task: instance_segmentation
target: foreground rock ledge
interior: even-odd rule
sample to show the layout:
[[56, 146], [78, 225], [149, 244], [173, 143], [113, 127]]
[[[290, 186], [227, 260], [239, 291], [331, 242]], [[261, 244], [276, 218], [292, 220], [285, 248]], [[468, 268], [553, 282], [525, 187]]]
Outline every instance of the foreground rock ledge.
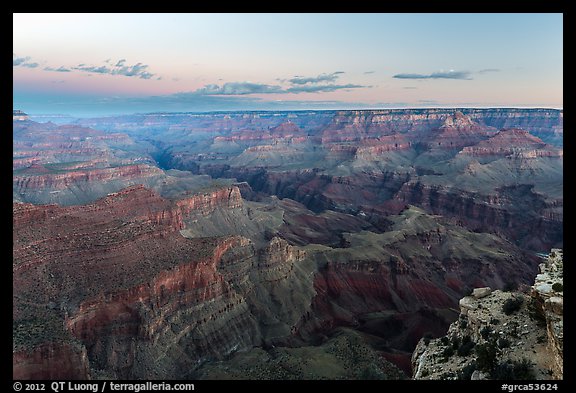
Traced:
[[544, 263], [540, 264], [541, 273], [536, 276], [534, 284], [527, 292], [506, 292], [499, 290], [492, 291], [488, 288], [476, 288], [470, 296], [460, 299], [460, 318], [451, 325], [446, 336], [434, 339], [424, 338], [420, 340], [412, 355], [413, 379], [535, 379], [540, 380], [563, 379], [563, 253], [561, 249], [552, 249]]

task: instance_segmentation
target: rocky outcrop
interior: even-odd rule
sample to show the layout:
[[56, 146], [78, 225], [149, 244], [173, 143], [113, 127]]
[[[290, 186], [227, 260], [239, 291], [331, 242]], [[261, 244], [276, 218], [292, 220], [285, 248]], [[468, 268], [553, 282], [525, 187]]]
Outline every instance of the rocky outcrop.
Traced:
[[13, 379], [16, 380], [81, 380], [90, 379], [90, 374], [88, 357], [85, 348], [80, 346], [66, 343], [48, 343], [39, 346], [31, 350], [21, 350], [13, 353]]
[[521, 129], [504, 129], [488, 139], [473, 146], [468, 146], [461, 150], [461, 154], [475, 156], [504, 156], [515, 155], [524, 158], [549, 157], [562, 157], [563, 153], [563, 149], [558, 149], [546, 144], [540, 139]]
[[436, 149], [457, 149], [466, 146], [474, 145], [488, 137], [492, 133], [496, 131], [494, 128], [481, 125], [473, 121], [470, 117], [465, 115], [461, 111], [456, 111], [454, 115], [450, 115], [445, 118], [444, 122], [438, 129], [433, 131], [430, 135], [422, 135], [421, 139], [429, 148]]
[[210, 192], [206, 192], [176, 201], [176, 206], [181, 210], [184, 215], [196, 214], [207, 215], [214, 211], [216, 208], [233, 209], [239, 208], [243, 206], [243, 202], [239, 187], [237, 186], [233, 186], [229, 187], [221, 188]]
[[340, 111], [336, 112], [332, 121], [323, 131], [322, 136], [322, 144], [328, 144], [338, 142], [355, 142], [372, 137], [391, 135], [398, 133], [416, 132], [420, 130], [424, 130], [440, 126], [447, 115], [448, 111], [432, 110], [366, 110], [362, 111]]
[[[448, 217], [452, 217], [459, 222], [474, 230], [491, 231], [518, 242], [524, 246], [537, 250], [562, 244], [562, 215], [556, 213], [558, 208], [551, 208], [543, 195], [534, 191], [533, 187], [526, 185], [519, 185], [499, 188], [491, 193], [468, 192], [459, 188], [427, 184], [417, 181], [411, 181], [404, 184], [394, 198], [399, 201], [420, 206], [435, 214], [441, 214]], [[519, 199], [525, 202], [519, 204]]]
[[431, 130], [443, 127], [466, 129], [476, 128], [478, 130], [494, 130], [515, 127], [521, 128], [552, 142], [559, 142], [561, 147], [561, 139], [563, 123], [563, 114], [562, 110], [542, 109], [501, 109], [497, 108], [485, 109], [450, 109], [405, 109], [350, 111], [340, 111], [336, 112], [332, 121], [326, 128], [322, 135], [322, 142], [326, 143], [358, 141], [371, 136], [390, 135], [396, 133], [421, 134]]
[[[264, 341], [276, 342], [290, 335], [293, 326], [309, 308], [313, 285], [302, 280], [308, 275], [299, 265], [305, 254], [280, 238], [273, 238], [260, 250], [248, 239], [240, 236], [214, 238], [184, 238], [180, 233], [189, 217], [209, 215], [216, 209], [235, 210], [243, 206], [239, 189], [234, 186], [175, 201], [167, 200], [139, 185], [110, 195], [93, 204], [80, 207], [38, 206], [18, 203], [14, 205], [14, 248], [13, 255], [14, 293], [13, 311], [15, 344], [13, 362], [16, 375], [23, 379], [49, 377], [59, 375], [82, 378], [105, 375], [117, 378], [181, 378], [207, 360], [220, 359], [235, 351], [250, 348]], [[75, 345], [76, 353], [65, 349], [67, 345]], [[61, 363], [60, 373], [51, 369]], [[268, 304], [268, 298], [283, 299]], [[65, 368], [74, 363], [79, 370]], [[51, 354], [49, 360], [44, 360], [46, 351]], [[88, 372], [77, 371], [88, 367]]]
[[[313, 279], [317, 295], [314, 299], [313, 307], [314, 313], [302, 321], [298, 332], [302, 337], [340, 325], [355, 326], [359, 329], [376, 335], [384, 331], [389, 346], [398, 350], [411, 351], [422, 336], [428, 331], [440, 336], [449, 324], [450, 309], [456, 307], [458, 300], [467, 288], [478, 286], [502, 287], [508, 282], [527, 282], [535, 269], [535, 258], [520, 257], [510, 246], [497, 238], [486, 234], [473, 234], [461, 228], [426, 215], [421, 210], [410, 207], [397, 216], [389, 217], [391, 224], [383, 234], [364, 232], [344, 235], [345, 244], [338, 248], [315, 247], [308, 252], [310, 257], [318, 261], [318, 272]], [[475, 247], [493, 250], [507, 250], [508, 256], [496, 253], [476, 255]], [[470, 248], [461, 245], [464, 243], [475, 245]]]
[[53, 173], [31, 176], [13, 176], [13, 183], [14, 189], [21, 194], [25, 194], [30, 190], [40, 189], [44, 190], [46, 189], [61, 190], [66, 188], [75, 183], [90, 182], [106, 182], [115, 179], [119, 179], [123, 178], [132, 180], [161, 175], [163, 172], [157, 168], [152, 166], [141, 164], [136, 165], [128, 165], [117, 167], [87, 170], [75, 170], [64, 174]]
[[[234, 291], [217, 269], [217, 265], [230, 248], [246, 245], [247, 239], [231, 238], [216, 245], [209, 257], [195, 260], [158, 273], [149, 281], [123, 291], [119, 291], [103, 298], [98, 296], [82, 302], [74, 315], [66, 318], [66, 328], [87, 347], [93, 368], [110, 370], [124, 378], [159, 378], [167, 376], [175, 377], [187, 367], [192, 368], [206, 359], [219, 358], [235, 350], [250, 347], [256, 343], [259, 336], [255, 321], [249, 312], [245, 299]], [[154, 364], [158, 356], [168, 358], [160, 365]], [[174, 358], [177, 345], [184, 353]]]
[[535, 298], [540, 315], [544, 315], [546, 322], [546, 328], [548, 339], [548, 350], [552, 357], [552, 376], [556, 379], [563, 379], [563, 250], [559, 249], [553, 249], [544, 263], [540, 264], [540, 269], [541, 273], [536, 276], [531, 295]]
[[460, 317], [450, 327], [446, 336], [434, 339], [430, 337], [421, 339], [412, 355], [413, 379], [563, 379], [563, 301], [562, 274], [563, 270], [562, 251], [554, 248], [544, 263], [540, 265], [541, 273], [537, 275], [534, 284], [529, 293], [493, 291], [488, 288], [476, 288], [471, 295], [460, 299]]
[[119, 131], [127, 133], [134, 137], [145, 129], [145, 136], [148, 137], [159, 131], [170, 131], [170, 135], [163, 134], [163, 138], [175, 135], [180, 131], [184, 131], [188, 134], [202, 135], [213, 134], [217, 136], [245, 129], [260, 130], [269, 130], [289, 121], [302, 130], [309, 130], [313, 133], [318, 131], [325, 142], [333, 142], [356, 139], [365, 135], [390, 135], [396, 133], [417, 132], [440, 128], [448, 116], [452, 116], [458, 111], [480, 125], [497, 129], [517, 127], [528, 131], [544, 140], [553, 139], [561, 142], [563, 123], [563, 110], [550, 109], [488, 108], [484, 109], [468, 108], [434, 108], [432, 109], [404, 109], [325, 111], [222, 113], [201, 113], [140, 114], [105, 118], [83, 119], [78, 122], [83, 125], [109, 131]]
[[356, 154], [356, 158], [368, 160], [376, 160], [388, 152], [406, 150], [411, 148], [411, 142], [406, 139], [403, 135], [397, 134], [393, 135], [380, 137], [374, 140], [365, 140], [357, 149]]
[[20, 110], [13, 110], [13, 121], [25, 121], [29, 119], [29, 116], [24, 112]]

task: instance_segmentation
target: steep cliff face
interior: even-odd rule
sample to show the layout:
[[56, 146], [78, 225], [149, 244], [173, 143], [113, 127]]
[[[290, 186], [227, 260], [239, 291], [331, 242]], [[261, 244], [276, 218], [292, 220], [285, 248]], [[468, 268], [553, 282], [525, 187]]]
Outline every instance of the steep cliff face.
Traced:
[[410, 207], [399, 215], [387, 217], [392, 222], [385, 233], [380, 234], [365, 232], [344, 235], [346, 245], [342, 248], [311, 247], [307, 252], [318, 264], [318, 273], [314, 277], [315, 295], [312, 315], [300, 323], [299, 334], [306, 337], [316, 331], [344, 324], [375, 334], [383, 334], [390, 346], [399, 350], [410, 351], [427, 330], [438, 335], [444, 332], [450, 320], [450, 309], [455, 307], [461, 295], [467, 288], [486, 285], [503, 288], [508, 282], [526, 282], [533, 276], [536, 264], [534, 258], [520, 256], [519, 250], [497, 238], [486, 234], [475, 234], [425, 214], [422, 210]]
[[367, 140], [358, 147], [356, 151], [356, 158], [368, 160], [379, 160], [384, 155], [389, 152], [407, 150], [411, 148], [411, 142], [402, 135], [398, 134], [380, 137], [374, 140]]
[[544, 316], [546, 323], [546, 327], [548, 348], [548, 352], [551, 356], [551, 370], [553, 378], [558, 379], [563, 379], [563, 273], [563, 250], [553, 248], [546, 261], [539, 266], [541, 272], [535, 277], [535, 282], [532, 288], [531, 295], [535, 300], [535, 307], [540, 316]]
[[[53, 330], [39, 332], [37, 338], [24, 340], [18, 346], [36, 342], [53, 349], [45, 350], [38, 346], [17, 352], [13, 361], [24, 366], [14, 369], [23, 377], [47, 377], [52, 375], [51, 367], [59, 362], [57, 354], [64, 356], [61, 364], [76, 363], [70, 350], [53, 339], [71, 334], [84, 345], [91, 367], [112, 370], [120, 376], [145, 376], [145, 370], [131, 370], [136, 353], [135, 336], [147, 342], [164, 329], [171, 329], [167, 313], [189, 313], [193, 305], [197, 308], [194, 318], [200, 324], [213, 319], [226, 308], [233, 309], [228, 315], [244, 320], [245, 304], [237, 299], [216, 269], [216, 265], [229, 248], [246, 244], [246, 240], [235, 238], [221, 240], [185, 239], [178, 233], [183, 227], [182, 217], [196, 209], [203, 215], [216, 206], [231, 208], [239, 203], [239, 190], [235, 188], [215, 192], [211, 204], [200, 203], [206, 197], [198, 196], [177, 204], [161, 198], [150, 190], [136, 186], [108, 196], [94, 204], [80, 207], [36, 206], [25, 204], [14, 204], [14, 295], [13, 316], [18, 330], [17, 321], [50, 320], [64, 320], [53, 325]], [[219, 334], [207, 332], [203, 348], [212, 348], [219, 353], [225, 352], [229, 342], [216, 343]], [[53, 360], [39, 362], [47, 351], [53, 354]], [[240, 329], [246, 337], [259, 337], [248, 330]], [[60, 332], [63, 323], [67, 334]], [[63, 368], [61, 372], [74, 373]]]
[[243, 202], [240, 190], [236, 185], [231, 187], [222, 188], [211, 192], [207, 192], [177, 201], [176, 204], [185, 216], [186, 215], [199, 212], [203, 215], [207, 215], [214, 211], [216, 208], [233, 209], [243, 207]]
[[392, 110], [368, 110], [364, 111], [337, 111], [332, 121], [323, 131], [322, 136], [322, 144], [328, 144], [338, 142], [348, 142], [359, 141], [370, 137], [392, 135], [398, 133], [415, 132], [432, 128], [436, 128], [440, 126], [447, 115], [447, 111], [431, 110], [408, 110], [404, 111]]
[[490, 138], [475, 145], [466, 147], [461, 152], [461, 154], [476, 156], [488, 156], [492, 155], [499, 156], [506, 156], [514, 154], [520, 154], [524, 158], [547, 157], [561, 157], [563, 150], [554, 148], [544, 143], [541, 139], [530, 134], [528, 131], [520, 129], [503, 129]]
[[[257, 343], [260, 336], [256, 322], [250, 314], [246, 300], [232, 289], [231, 285], [217, 269], [223, 255], [232, 247], [247, 246], [248, 239], [230, 238], [216, 245], [209, 258], [178, 265], [171, 269], [160, 272], [147, 282], [102, 298], [98, 297], [82, 302], [74, 315], [66, 319], [66, 328], [87, 347], [93, 368], [111, 370], [120, 378], [175, 378], [192, 369], [207, 359], [218, 359], [235, 350], [248, 348]], [[158, 358], [165, 359], [160, 365], [155, 364]]]
[[13, 160], [13, 194], [15, 200], [40, 204], [57, 203], [66, 205], [90, 203], [107, 194], [138, 183], [153, 183], [165, 174], [154, 163], [147, 151], [148, 142], [136, 142], [123, 133], [107, 133], [103, 131], [74, 125], [55, 126], [49, 123], [43, 124], [31, 122], [27, 124], [14, 127]]
[[561, 200], [548, 200], [544, 195], [534, 191], [533, 187], [525, 184], [499, 188], [490, 193], [467, 192], [461, 189], [439, 185], [425, 184], [413, 181], [404, 184], [394, 198], [400, 201], [420, 206], [433, 213], [451, 217], [471, 229], [498, 233], [528, 248], [538, 250], [562, 245], [563, 234], [562, 225], [563, 220]]
[[429, 135], [421, 135], [416, 141], [420, 140], [427, 144], [429, 148], [436, 149], [455, 149], [476, 144], [483, 140], [497, 130], [492, 127], [482, 126], [474, 121], [468, 116], [457, 110], [454, 115], [450, 115], [446, 117], [443, 123], [437, 130], [433, 130]]
[[537, 275], [531, 290], [526, 293], [493, 291], [488, 287], [474, 289], [471, 295], [460, 299], [460, 318], [451, 325], [446, 336], [437, 339], [427, 338], [420, 340], [412, 356], [413, 372], [413, 379], [563, 379], [563, 272], [562, 251], [555, 248], [540, 266], [541, 273]]
[[147, 165], [128, 165], [124, 166], [89, 170], [77, 170], [72, 172], [61, 174], [52, 173], [48, 174], [32, 176], [14, 176], [13, 181], [14, 189], [21, 194], [25, 194], [30, 191], [41, 189], [61, 190], [69, 187], [73, 184], [88, 182], [107, 182], [114, 179], [121, 179], [123, 178], [132, 180], [161, 175], [162, 171], [155, 167]]
[[39, 346], [31, 350], [21, 350], [13, 353], [13, 379], [16, 380], [38, 379], [43, 380], [81, 380], [90, 379], [89, 362], [85, 348], [65, 343], [48, 343]]
[[[402, 133], [417, 134], [443, 127], [459, 127], [463, 130], [473, 125], [478, 130], [495, 130], [515, 127], [524, 129], [551, 143], [562, 145], [563, 112], [558, 110], [536, 109], [422, 109], [388, 110], [337, 111], [332, 121], [323, 132], [322, 143], [347, 142], [361, 140], [374, 135], [390, 135], [396, 133]], [[465, 116], [473, 123], [465, 124], [460, 120]]]
[[[217, 209], [234, 211], [243, 207], [238, 187], [226, 188], [176, 201], [170, 201], [139, 185], [112, 194], [93, 204], [80, 207], [39, 206], [18, 203], [14, 205], [14, 250], [13, 254], [14, 294], [13, 309], [15, 346], [13, 359], [15, 376], [25, 379], [57, 376], [135, 378], [182, 378], [207, 360], [221, 359], [230, 353], [267, 342], [278, 343], [290, 335], [296, 322], [309, 310], [313, 290], [311, 282], [304, 280], [311, 273], [300, 265], [305, 254], [279, 238], [273, 238], [259, 249], [249, 239], [239, 236], [216, 238], [184, 238], [180, 233], [188, 217], [209, 215]], [[59, 372], [52, 369], [58, 364], [62, 365]]]
[[547, 142], [560, 147], [563, 145], [563, 111], [551, 109], [517, 109], [494, 108], [490, 109], [462, 109], [464, 113], [469, 115], [472, 119], [497, 129], [520, 128], [525, 130]]

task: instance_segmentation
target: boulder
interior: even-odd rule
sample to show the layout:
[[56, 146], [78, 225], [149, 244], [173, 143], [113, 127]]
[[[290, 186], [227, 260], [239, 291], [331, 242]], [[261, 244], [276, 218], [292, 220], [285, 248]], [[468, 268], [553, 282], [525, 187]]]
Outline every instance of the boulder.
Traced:
[[473, 291], [472, 296], [477, 299], [479, 299], [487, 296], [491, 294], [492, 292], [491, 288], [489, 287], [483, 287], [481, 288], [475, 288]]
[[461, 311], [462, 314], [466, 315], [469, 309], [470, 310], [475, 310], [477, 307], [477, 305], [474, 298], [470, 296], [467, 296], [460, 299], [459, 304]]
[[552, 298], [547, 299], [545, 303], [547, 309], [558, 315], [563, 315], [563, 297], [550, 297]]

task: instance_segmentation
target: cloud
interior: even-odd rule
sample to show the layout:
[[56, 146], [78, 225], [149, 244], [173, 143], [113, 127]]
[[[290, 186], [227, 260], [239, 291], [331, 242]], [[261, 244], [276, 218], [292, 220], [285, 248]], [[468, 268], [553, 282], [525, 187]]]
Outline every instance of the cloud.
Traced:
[[196, 90], [191, 93], [198, 95], [238, 95], [261, 94], [286, 94], [291, 93], [295, 94], [304, 93], [309, 93], [330, 92], [343, 89], [365, 88], [370, 86], [351, 84], [336, 85], [336, 84], [321, 85], [313, 84], [292, 86], [288, 88], [283, 88], [277, 85], [271, 85], [248, 82], [230, 82], [222, 85], [214, 84], [210, 84]]
[[287, 89], [286, 88], [286, 92], [291, 93], [311, 93], [328, 92], [332, 92], [338, 90], [346, 89], [363, 88], [369, 88], [372, 86], [367, 86], [352, 84], [346, 84], [344, 85], [314, 85], [294, 86]]
[[86, 72], [97, 73], [105, 74], [112, 73], [112, 69], [109, 68], [105, 66], [84, 66], [80, 65], [76, 67], [73, 67], [73, 69]]
[[[118, 60], [115, 65], [110, 67], [102, 65], [103, 66], [91, 66], [84, 64], [80, 64], [72, 69], [75, 70], [92, 73], [116, 75], [121, 75], [131, 77], [137, 77], [143, 79], [150, 79], [156, 75], [147, 71], [148, 65], [137, 63], [133, 65], [125, 65], [126, 59]], [[112, 64], [109, 59], [108, 59], [105, 63]]]
[[290, 83], [299, 85], [312, 84], [316, 84], [322, 82], [335, 82], [337, 78], [339, 78], [338, 74], [342, 74], [345, 72], [339, 71], [328, 74], [322, 74], [315, 77], [310, 77], [296, 76], [293, 78], [288, 80]]
[[479, 74], [481, 74], [493, 72], [498, 72], [502, 71], [500, 69], [492, 68], [486, 68], [488, 69], [483, 69], [478, 71]]
[[367, 74], [372, 74], [376, 72], [374, 71], [364, 71], [366, 72], [362, 73], [366, 75]]
[[457, 71], [451, 70], [447, 72], [441, 71], [428, 74], [404, 73], [394, 75], [393, 78], [402, 79], [449, 79], [468, 80], [472, 80], [470, 71]]
[[247, 82], [230, 82], [222, 85], [212, 84], [207, 85], [193, 92], [194, 94], [203, 95], [236, 95], [259, 94], [284, 93], [283, 89], [279, 86]]
[[13, 66], [18, 66], [30, 68], [37, 68], [40, 64], [36, 62], [30, 62], [31, 58], [31, 57], [28, 56], [24, 57], [17, 57], [13, 52]]
[[411, 86], [405, 86], [407, 87], [403, 87], [403, 89], [417, 89], [417, 87]]
[[13, 55], [13, 62], [13, 66], [17, 66], [21, 65], [25, 63], [29, 60], [30, 60], [30, 57], [14, 57], [16, 55]]
[[[160, 78], [159, 76], [148, 71], [149, 66], [140, 62], [132, 65], [126, 65], [126, 59], [121, 59], [116, 62], [112, 62], [111, 59], [107, 59], [103, 62], [109, 65], [89, 65], [82, 63], [74, 67], [59, 66], [58, 68], [50, 66], [43, 67], [43, 71], [62, 72], [66, 72], [79, 71], [92, 74], [98, 74], [121, 75], [131, 77], [135, 77], [143, 79]], [[13, 66], [16, 66], [32, 68], [37, 68], [40, 64], [36, 62], [32, 62], [30, 56], [20, 57], [13, 53]]]
[[58, 67], [60, 68], [56, 68], [50, 67], [49, 66], [44, 68], [45, 71], [62, 72], [71, 72], [71, 70], [62, 66]]

